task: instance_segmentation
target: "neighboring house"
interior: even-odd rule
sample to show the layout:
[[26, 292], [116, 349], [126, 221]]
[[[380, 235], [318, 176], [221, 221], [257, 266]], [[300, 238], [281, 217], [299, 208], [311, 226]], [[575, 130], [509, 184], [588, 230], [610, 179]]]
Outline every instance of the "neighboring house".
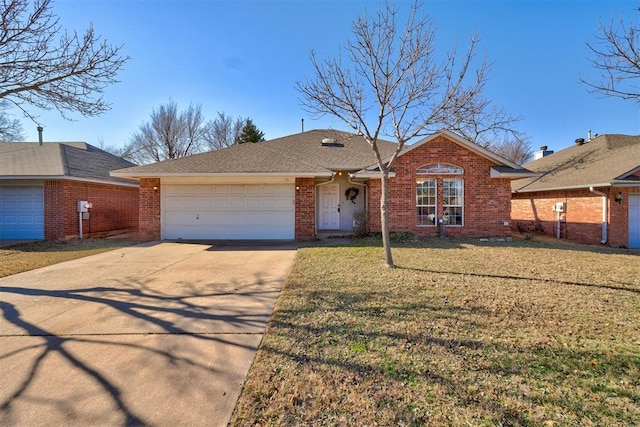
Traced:
[[[361, 136], [333, 130], [313, 130], [260, 143], [237, 145], [229, 148], [112, 172], [112, 176], [140, 179], [140, 240], [168, 239], [313, 239], [320, 233], [352, 232], [356, 219], [366, 217], [370, 231], [380, 231], [380, 201], [381, 181], [372, 149]], [[510, 235], [510, 180], [515, 177], [530, 176], [530, 172], [448, 131], [442, 131], [405, 148], [394, 162], [390, 180], [391, 231], [406, 231], [428, 236], [437, 236], [439, 232], [438, 219], [442, 217], [447, 235], [464, 236], [506, 237]], [[385, 159], [395, 152], [396, 143], [379, 140], [379, 149]]]
[[541, 152], [538, 159], [525, 165], [527, 169], [541, 173], [539, 177], [512, 181], [512, 223], [514, 228], [522, 232], [537, 232], [577, 242], [634, 248], [640, 248], [640, 136], [612, 135], [600, 135], [588, 141], [581, 139], [576, 140], [576, 145], [555, 153], [545, 150]]
[[[123, 231], [136, 231], [138, 227], [138, 181], [112, 177], [109, 172], [114, 169], [132, 166], [130, 162], [82, 142], [64, 143], [40, 143], [20, 142], [16, 143], [0, 143], [0, 239], [65, 239], [79, 236], [81, 226], [83, 237], [98, 236]], [[78, 201], [90, 202], [92, 207], [84, 215], [78, 212]]]

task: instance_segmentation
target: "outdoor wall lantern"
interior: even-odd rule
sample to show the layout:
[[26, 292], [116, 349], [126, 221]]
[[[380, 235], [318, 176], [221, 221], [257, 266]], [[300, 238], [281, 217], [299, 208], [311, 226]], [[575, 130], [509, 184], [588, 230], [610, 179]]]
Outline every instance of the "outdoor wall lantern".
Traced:
[[158, 187], [157, 186], [153, 186], [153, 190], [156, 191], [158, 190]]
[[623, 197], [623, 196], [622, 192], [618, 192], [615, 197], [615, 202], [619, 204], [621, 204]]
[[295, 189], [296, 191], [300, 191], [300, 187], [298, 186], [296, 186]]

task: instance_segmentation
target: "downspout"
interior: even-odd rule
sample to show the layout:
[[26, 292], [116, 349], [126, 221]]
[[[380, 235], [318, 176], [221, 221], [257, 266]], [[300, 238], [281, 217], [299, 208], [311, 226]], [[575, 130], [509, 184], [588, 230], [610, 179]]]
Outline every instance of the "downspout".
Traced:
[[[317, 184], [315, 186], [316, 196], [318, 192], [317, 188], [320, 186], [330, 184], [334, 182], [337, 172], [332, 172], [331, 180]], [[317, 237], [318, 233], [318, 223], [317, 218], [318, 220], [318, 215], [317, 211], [318, 211], [317, 207], [319, 206], [317, 204], [318, 202], [316, 197], [316, 206], [314, 210], [316, 217], [314, 221], [315, 227], [315, 234]]]
[[364, 197], [364, 205], [365, 219], [367, 226], [367, 230], [368, 228], [368, 187], [366, 183], [358, 183], [351, 180], [355, 177], [355, 174], [348, 174], [348, 182], [351, 184], [356, 185], [363, 186], [365, 190]]
[[602, 196], [602, 237], [601, 244], [603, 245], [607, 243], [608, 237], [607, 233], [608, 213], [608, 197], [606, 193], [601, 192], [594, 189], [594, 187], [590, 187], [589, 190], [592, 193]]

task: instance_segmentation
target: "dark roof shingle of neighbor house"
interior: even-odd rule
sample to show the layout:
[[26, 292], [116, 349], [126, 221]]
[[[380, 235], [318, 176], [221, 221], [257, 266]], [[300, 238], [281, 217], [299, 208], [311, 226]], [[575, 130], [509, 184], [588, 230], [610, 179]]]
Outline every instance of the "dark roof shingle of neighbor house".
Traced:
[[[359, 170], [376, 162], [372, 149], [362, 137], [347, 132], [325, 129], [308, 131], [258, 143], [247, 143], [177, 159], [167, 160], [152, 164], [133, 167], [113, 172], [115, 176], [139, 177], [165, 175], [248, 174], [316, 174], [329, 173], [333, 170]], [[383, 157], [389, 156], [395, 151], [396, 143], [379, 140], [378, 145]]]
[[32, 142], [9, 142], [0, 144], [0, 179], [66, 179], [138, 186], [138, 182], [127, 179], [117, 178], [110, 175], [111, 170], [133, 166], [135, 164], [88, 144], [81, 142], [46, 142], [41, 144]]
[[528, 163], [523, 166], [532, 171], [542, 173], [538, 178], [529, 178], [512, 181], [512, 191], [519, 192], [547, 191], [562, 189], [573, 189], [630, 184], [640, 185], [640, 136], [633, 136], [617, 134], [605, 134], [579, 145], [578, 144]]

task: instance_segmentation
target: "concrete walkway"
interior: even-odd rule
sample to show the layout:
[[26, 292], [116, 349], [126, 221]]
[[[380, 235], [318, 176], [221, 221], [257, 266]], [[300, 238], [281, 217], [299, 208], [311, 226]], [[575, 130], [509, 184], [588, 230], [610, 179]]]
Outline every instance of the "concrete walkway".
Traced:
[[295, 245], [221, 247], [204, 243], [180, 243], [156, 242], [112, 251], [0, 279], [0, 425], [77, 426], [101, 425], [216, 426], [227, 425], [278, 295], [295, 255]]

